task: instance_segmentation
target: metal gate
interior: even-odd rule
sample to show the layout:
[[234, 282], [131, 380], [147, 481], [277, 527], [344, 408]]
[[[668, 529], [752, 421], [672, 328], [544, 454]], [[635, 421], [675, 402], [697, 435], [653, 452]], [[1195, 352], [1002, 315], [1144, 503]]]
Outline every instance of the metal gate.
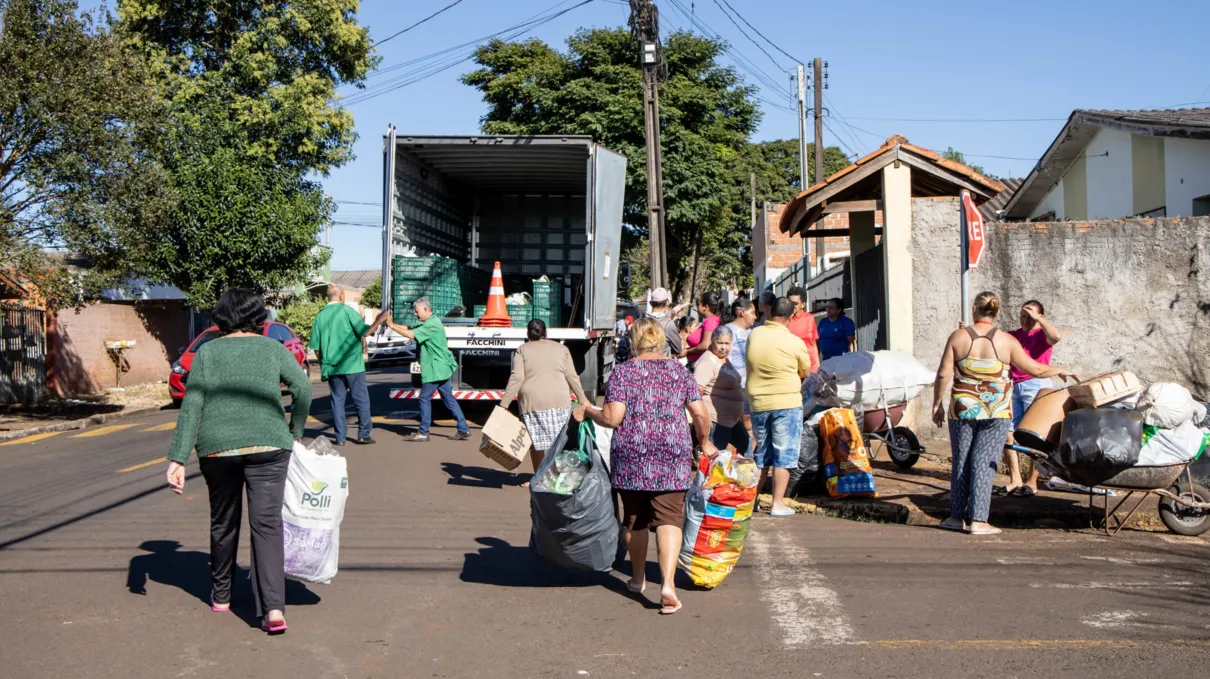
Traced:
[[22, 403], [35, 401], [41, 397], [45, 390], [46, 380], [46, 358], [45, 311], [17, 306], [0, 305], [0, 403]]
[[887, 350], [886, 288], [885, 281], [884, 245], [880, 244], [871, 249], [858, 254], [852, 259], [853, 265], [852, 277], [854, 289], [853, 304], [856, 328], [856, 343], [859, 351]]

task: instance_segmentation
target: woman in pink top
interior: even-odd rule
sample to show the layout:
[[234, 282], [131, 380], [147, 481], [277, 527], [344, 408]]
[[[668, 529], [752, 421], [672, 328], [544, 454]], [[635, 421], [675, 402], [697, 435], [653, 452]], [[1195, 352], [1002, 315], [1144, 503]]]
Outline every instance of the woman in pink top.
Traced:
[[699, 298], [698, 311], [702, 321], [698, 327], [688, 335], [682, 355], [688, 359], [688, 367], [692, 370], [696, 361], [708, 350], [714, 330], [721, 325], [721, 319], [719, 315], [721, 308], [721, 298], [716, 292], [706, 292]]
[[[1050, 365], [1053, 347], [1063, 338], [1061, 332], [1045, 318], [1043, 304], [1036, 300], [1029, 300], [1023, 304], [1020, 313], [1020, 328], [1008, 333], [1017, 340], [1028, 355], [1037, 362], [1044, 365]], [[1035, 378], [1015, 367], [1011, 369], [1010, 376], [1013, 383], [1012, 406], [1014, 431], [1040, 390], [1053, 386], [1049, 379]], [[1022, 480], [1018, 454], [1014, 450], [1006, 449], [1011, 478], [1009, 487], [997, 487], [992, 490], [997, 495], [1033, 496], [1036, 492], [1039, 474], [1035, 466], [1027, 482]]]

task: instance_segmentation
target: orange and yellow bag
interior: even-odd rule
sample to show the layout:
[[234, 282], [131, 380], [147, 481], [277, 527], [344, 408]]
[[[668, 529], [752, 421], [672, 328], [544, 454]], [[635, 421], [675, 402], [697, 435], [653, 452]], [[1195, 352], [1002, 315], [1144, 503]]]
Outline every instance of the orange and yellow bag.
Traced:
[[739, 558], [755, 504], [759, 474], [754, 461], [723, 450], [716, 458], [702, 457], [686, 497], [682, 551], [679, 557], [679, 565], [697, 585], [711, 589], [721, 583], [733, 569]]
[[877, 496], [868, 450], [865, 445], [853, 410], [846, 408], [834, 408], [823, 412], [819, 423], [822, 458], [829, 497]]

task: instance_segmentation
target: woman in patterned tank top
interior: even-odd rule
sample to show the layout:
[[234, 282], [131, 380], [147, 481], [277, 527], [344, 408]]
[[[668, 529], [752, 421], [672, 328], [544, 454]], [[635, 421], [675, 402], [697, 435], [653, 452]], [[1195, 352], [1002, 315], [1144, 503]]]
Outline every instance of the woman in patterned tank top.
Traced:
[[998, 332], [995, 323], [1001, 303], [994, 293], [982, 292], [975, 299], [972, 311], [974, 325], [954, 331], [946, 343], [933, 391], [933, 420], [938, 427], [944, 423], [947, 413], [945, 392], [952, 379], [953, 387], [949, 402], [949, 428], [952, 456], [951, 483], [951, 516], [941, 523], [942, 528], [980, 535], [996, 534], [1001, 531], [987, 524], [992, 487], [999, 458], [1012, 425], [1012, 383], [1009, 367], [1014, 367], [1034, 377], [1076, 377], [1064, 368], [1040, 364], [1031, 358], [1016, 339], [1007, 333]]

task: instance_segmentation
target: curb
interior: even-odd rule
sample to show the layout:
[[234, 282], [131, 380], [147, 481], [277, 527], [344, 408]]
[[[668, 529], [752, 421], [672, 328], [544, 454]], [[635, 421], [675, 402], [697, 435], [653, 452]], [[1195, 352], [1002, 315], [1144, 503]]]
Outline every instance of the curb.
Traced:
[[[871, 523], [881, 523], [928, 527], [935, 527], [941, 522], [917, 506], [897, 503], [823, 498], [807, 501], [785, 498], [786, 504], [797, 513], [815, 515]], [[993, 510], [989, 520], [992, 525], [1005, 528], [1072, 529], [1089, 529], [1089, 518], [1087, 508], [1063, 512], [1050, 512], [1012, 510], [997, 512]], [[1141, 510], [1130, 520], [1130, 527], [1135, 530], [1165, 530], [1157, 512], [1149, 510]], [[771, 496], [763, 493], [760, 498], [766, 506], [771, 501]]]
[[39, 434], [80, 429], [84, 429], [91, 425], [98, 425], [132, 416], [162, 410], [168, 403], [160, 405], [145, 406], [108, 413], [95, 415], [81, 419], [38, 426], [25, 429], [0, 433], [0, 443]]

